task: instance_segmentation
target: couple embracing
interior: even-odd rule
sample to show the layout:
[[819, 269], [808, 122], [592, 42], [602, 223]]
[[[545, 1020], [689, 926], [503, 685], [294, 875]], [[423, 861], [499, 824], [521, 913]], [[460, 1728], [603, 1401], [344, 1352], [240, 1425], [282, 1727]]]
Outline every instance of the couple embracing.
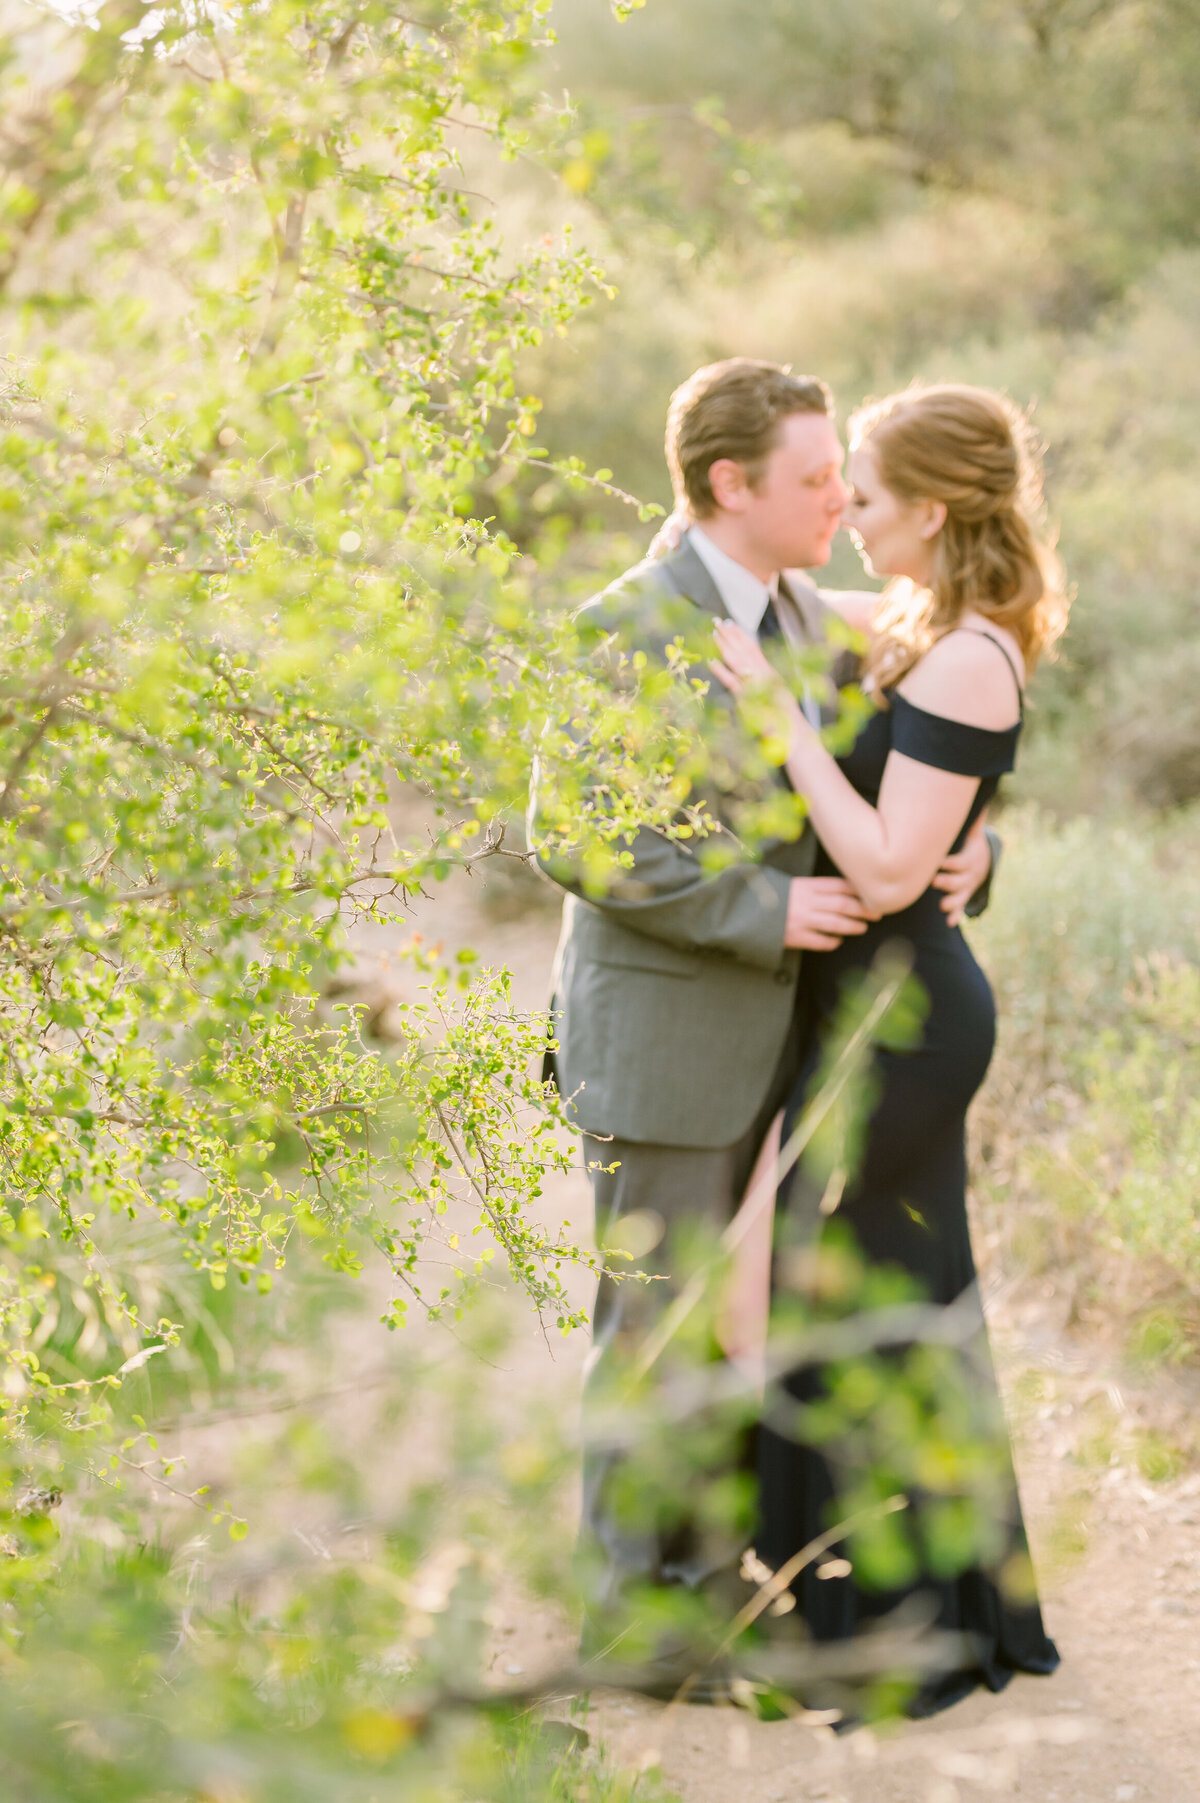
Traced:
[[[600, 1243], [620, 1243], [622, 1223], [639, 1222], [647, 1283], [601, 1279], [587, 1389], [594, 1395], [672, 1308], [696, 1231], [726, 1229], [781, 1112], [787, 1137], [818, 1080], [848, 984], [871, 969], [882, 947], [901, 944], [925, 999], [917, 1042], [873, 1050], [870, 1106], [833, 1211], [811, 1210], [802, 1166], [779, 1183], [775, 1296], [789, 1232], [852, 1261], [860, 1297], [915, 1299], [960, 1324], [978, 1305], [966, 1212], [965, 1115], [992, 1056], [992, 993], [958, 926], [985, 905], [996, 843], [982, 819], [1021, 737], [1026, 677], [1066, 618], [1060, 569], [1038, 528], [1039, 478], [1025, 422], [1002, 396], [967, 386], [916, 387], [872, 405], [852, 420], [847, 468], [825, 385], [765, 362], [736, 358], [698, 371], [671, 398], [666, 445], [677, 508], [665, 545], [589, 605], [583, 617], [609, 645], [663, 651], [682, 612], [712, 618], [711, 667], [732, 709], [750, 709], [769, 690], [786, 735], [786, 761], [770, 780], [803, 795], [808, 815], [801, 835], [713, 868], [689, 841], [642, 829], [629, 865], [599, 894], [554, 863], [545, 867], [568, 893], [555, 975], [555, 1080], [584, 1138]], [[829, 1672], [873, 1669], [905, 1683], [910, 1714], [938, 1710], [981, 1683], [998, 1690], [1015, 1671], [1051, 1672], [1058, 1658], [1042, 1627], [981, 1317], [969, 1333], [934, 1334], [954, 1402], [932, 1403], [914, 1374], [912, 1339], [872, 1351], [903, 1383], [850, 1386], [830, 1360], [776, 1373], [741, 1461], [754, 1467], [757, 1526], [738, 1543], [688, 1497], [663, 1493], [664, 1461], [636, 1443], [590, 1433], [585, 1397], [584, 1538], [593, 1572], [585, 1651], [620, 1662], [633, 1617], [664, 1597], [720, 1596], [736, 1614], [739, 1583], [792, 1573], [771, 1614], [793, 1651], [822, 1652]], [[855, 1445], [898, 1476], [906, 1506], [883, 1538], [850, 1534], [825, 1561], [806, 1556], [879, 1478], [854, 1468]], [[644, 1688], [667, 1692], [690, 1681], [697, 1696], [724, 1670], [677, 1629], [639, 1658]], [[821, 590], [803, 573], [823, 566], [844, 523], [872, 574], [889, 579], [882, 595]], [[843, 652], [825, 683], [785, 679], [789, 652], [825, 643], [838, 615], [860, 635], [861, 660]], [[873, 704], [851, 748], [835, 758], [820, 731], [836, 715], [836, 683], [854, 678]], [[939, 1471], [905, 1467], [904, 1419], [937, 1441]], [[856, 1692], [810, 1679], [786, 1688], [852, 1718]], [[891, 1653], [854, 1658], [892, 1631]]]

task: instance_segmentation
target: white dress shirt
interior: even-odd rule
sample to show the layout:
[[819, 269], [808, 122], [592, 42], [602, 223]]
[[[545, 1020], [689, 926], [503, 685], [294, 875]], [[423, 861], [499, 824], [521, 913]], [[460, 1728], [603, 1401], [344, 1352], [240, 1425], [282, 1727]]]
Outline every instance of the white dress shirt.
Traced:
[[[757, 637], [769, 601], [778, 601], [778, 575], [774, 576], [769, 585], [717, 546], [699, 526], [693, 525], [688, 531], [688, 541], [706, 567], [732, 620], [752, 636]], [[816, 731], [820, 726], [820, 707], [806, 684], [800, 698], [802, 712]]]
[[757, 636], [769, 601], [775, 598], [778, 576], [774, 577], [769, 585], [717, 546], [699, 526], [691, 526], [687, 539], [699, 556], [713, 580], [732, 620], [753, 636]]

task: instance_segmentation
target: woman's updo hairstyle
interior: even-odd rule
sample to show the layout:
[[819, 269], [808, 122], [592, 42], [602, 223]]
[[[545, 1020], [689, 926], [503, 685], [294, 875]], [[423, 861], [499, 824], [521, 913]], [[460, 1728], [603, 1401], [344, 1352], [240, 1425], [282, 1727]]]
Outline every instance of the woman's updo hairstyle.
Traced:
[[933, 542], [934, 566], [928, 590], [901, 578], [886, 589], [867, 669], [876, 689], [893, 686], [932, 644], [956, 627], [965, 611], [972, 610], [1009, 629], [1019, 641], [1028, 671], [1065, 628], [1068, 605], [1062, 569], [1049, 537], [1039, 529], [1042, 512], [1041, 472], [1037, 444], [1026, 417], [1001, 394], [969, 385], [915, 386], [867, 406], [854, 415], [849, 426], [852, 447], [870, 444], [882, 484], [903, 502], [938, 501], [946, 507], [946, 520]]

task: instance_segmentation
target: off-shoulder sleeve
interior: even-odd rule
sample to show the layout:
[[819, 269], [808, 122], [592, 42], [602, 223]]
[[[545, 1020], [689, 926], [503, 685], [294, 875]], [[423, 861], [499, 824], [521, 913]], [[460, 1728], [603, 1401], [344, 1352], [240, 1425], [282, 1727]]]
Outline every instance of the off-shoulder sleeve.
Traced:
[[1003, 775], [1013, 769], [1021, 721], [1004, 730], [986, 729], [951, 720], [923, 709], [892, 690], [889, 699], [893, 714], [892, 749], [916, 761], [947, 772], [980, 778]]

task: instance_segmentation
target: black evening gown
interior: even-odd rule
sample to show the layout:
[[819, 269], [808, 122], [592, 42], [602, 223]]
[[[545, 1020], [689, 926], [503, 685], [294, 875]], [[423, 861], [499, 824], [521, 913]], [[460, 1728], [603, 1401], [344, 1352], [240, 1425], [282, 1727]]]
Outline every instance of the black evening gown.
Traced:
[[[969, 1319], [968, 1334], [935, 1351], [909, 1343], [874, 1352], [880, 1420], [871, 1420], [873, 1378], [827, 1363], [793, 1370], [769, 1394], [759, 1435], [759, 1558], [774, 1571], [890, 1485], [904, 1489], [909, 1507], [848, 1536], [792, 1579], [795, 1609], [777, 1628], [784, 1641], [842, 1643], [843, 1669], [891, 1632], [916, 1636], [912, 1666], [877, 1658], [877, 1680], [900, 1684], [892, 1699], [914, 1715], [932, 1714], [982, 1684], [999, 1691], [1015, 1671], [1049, 1674], [1060, 1660], [1043, 1627], [1033, 1583], [1006, 1430], [977, 1296], [966, 1209], [965, 1114], [990, 1064], [995, 1026], [992, 991], [960, 931], [949, 926], [934, 889], [828, 954], [806, 953], [802, 971], [814, 1031], [785, 1125], [785, 1140], [819, 1077], [823, 1048], [845, 992], [890, 942], [904, 942], [927, 1001], [924, 1025], [913, 1049], [876, 1050], [871, 1075], [873, 1095], [854, 1170], [833, 1213], [819, 1213], [820, 1179], [802, 1165], [780, 1186], [774, 1307], [786, 1314], [787, 1261], [807, 1245], [810, 1271], [819, 1269], [823, 1253], [850, 1259], [859, 1288], [852, 1308], [915, 1297]], [[928, 713], [893, 691], [840, 764], [857, 791], [875, 803], [891, 749], [928, 765], [981, 779], [958, 846], [1012, 764], [1022, 721], [1004, 732], [974, 728]], [[918, 1456], [935, 1461], [932, 1479], [905, 1467], [903, 1441], [918, 1422], [942, 1441]], [[852, 1716], [864, 1698], [861, 1683], [805, 1698], [840, 1703]], [[949, 1378], [951, 1396], [931, 1413], [929, 1395]], [[884, 1391], [902, 1369], [907, 1378], [899, 1396]], [[823, 1656], [837, 1670], [835, 1648]]]

